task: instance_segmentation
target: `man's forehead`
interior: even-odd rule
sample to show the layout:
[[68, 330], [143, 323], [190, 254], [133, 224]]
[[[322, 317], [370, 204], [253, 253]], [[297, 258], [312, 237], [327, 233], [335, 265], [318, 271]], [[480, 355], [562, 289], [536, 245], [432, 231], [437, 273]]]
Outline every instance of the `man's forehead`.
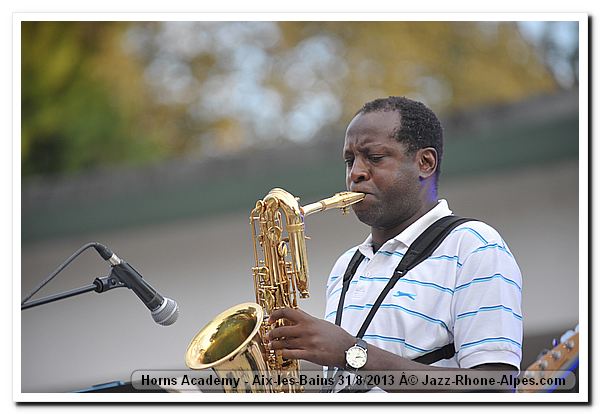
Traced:
[[406, 147], [405, 144], [399, 141], [391, 135], [387, 136], [376, 134], [355, 134], [348, 136], [347, 134], [344, 140], [343, 153], [350, 153], [355, 151], [367, 153], [375, 151], [394, 152], [398, 150], [406, 151]]
[[345, 148], [351, 145], [355, 145], [359, 147], [365, 147], [374, 148], [381, 147], [381, 148], [393, 146], [395, 143], [399, 142], [392, 137], [388, 137], [391, 138], [383, 141], [378, 137], [371, 135], [366, 135], [362, 136], [346, 136], [345, 141]]
[[346, 131], [346, 135], [357, 133], [382, 133], [391, 136], [400, 126], [400, 115], [397, 111], [393, 111], [379, 111], [357, 114], [350, 122]]

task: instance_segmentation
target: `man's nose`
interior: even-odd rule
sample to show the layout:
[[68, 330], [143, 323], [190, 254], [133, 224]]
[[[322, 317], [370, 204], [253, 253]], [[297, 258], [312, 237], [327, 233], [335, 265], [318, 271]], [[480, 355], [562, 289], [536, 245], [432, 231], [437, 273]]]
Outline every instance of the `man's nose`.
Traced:
[[358, 158], [353, 161], [352, 167], [350, 171], [350, 180], [355, 183], [361, 182], [369, 179], [369, 172], [367, 167], [363, 161]]

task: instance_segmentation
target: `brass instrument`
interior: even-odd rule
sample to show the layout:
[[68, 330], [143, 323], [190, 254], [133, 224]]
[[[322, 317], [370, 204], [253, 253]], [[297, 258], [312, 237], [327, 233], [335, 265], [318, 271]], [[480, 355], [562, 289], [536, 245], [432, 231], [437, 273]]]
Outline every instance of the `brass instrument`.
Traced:
[[[254, 253], [255, 265], [252, 269], [257, 303], [246, 303], [235, 306], [223, 312], [196, 334], [189, 345], [186, 354], [186, 365], [193, 369], [212, 368], [220, 378], [236, 376], [244, 386], [235, 388], [225, 385], [224, 392], [301, 392], [302, 388], [297, 383], [299, 367], [299, 360], [284, 360], [280, 354], [267, 348], [269, 330], [284, 325], [284, 321], [280, 320], [273, 324], [268, 324], [268, 318], [272, 311], [285, 307], [298, 308], [297, 298], [308, 298], [308, 265], [304, 229], [304, 218], [311, 214], [338, 207], [345, 215], [350, 205], [362, 201], [364, 193], [342, 192], [324, 200], [301, 207], [295, 197], [283, 189], [274, 188], [263, 199], [258, 201], [250, 216]], [[253, 376], [257, 374], [265, 378], [277, 376], [289, 381], [273, 381], [279, 385], [255, 384]]]

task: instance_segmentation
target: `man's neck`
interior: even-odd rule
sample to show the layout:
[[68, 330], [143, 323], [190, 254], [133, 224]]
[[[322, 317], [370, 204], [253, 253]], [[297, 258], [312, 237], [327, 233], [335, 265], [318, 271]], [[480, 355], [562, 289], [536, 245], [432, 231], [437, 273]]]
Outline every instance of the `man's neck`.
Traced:
[[437, 201], [432, 200], [428, 203], [423, 205], [417, 212], [407, 219], [392, 227], [388, 228], [371, 228], [372, 244], [373, 252], [376, 253], [385, 242], [395, 237], [431, 210], [437, 205]]

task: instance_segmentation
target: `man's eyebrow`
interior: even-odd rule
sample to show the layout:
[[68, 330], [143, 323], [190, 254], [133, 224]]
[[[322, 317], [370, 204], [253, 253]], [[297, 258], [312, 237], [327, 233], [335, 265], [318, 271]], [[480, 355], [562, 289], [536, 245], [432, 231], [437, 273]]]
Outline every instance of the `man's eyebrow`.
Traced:
[[384, 143], [376, 142], [372, 142], [374, 143], [367, 143], [357, 149], [359, 152], [363, 152], [378, 151], [387, 151], [391, 148], [390, 147]]
[[[360, 145], [355, 146], [355, 151], [362, 153], [368, 153], [374, 151], [389, 151], [391, 150], [390, 146], [384, 143], [374, 142], [367, 142], [366, 144]], [[344, 156], [353, 154], [355, 152], [349, 148], [347, 148], [342, 151]]]

